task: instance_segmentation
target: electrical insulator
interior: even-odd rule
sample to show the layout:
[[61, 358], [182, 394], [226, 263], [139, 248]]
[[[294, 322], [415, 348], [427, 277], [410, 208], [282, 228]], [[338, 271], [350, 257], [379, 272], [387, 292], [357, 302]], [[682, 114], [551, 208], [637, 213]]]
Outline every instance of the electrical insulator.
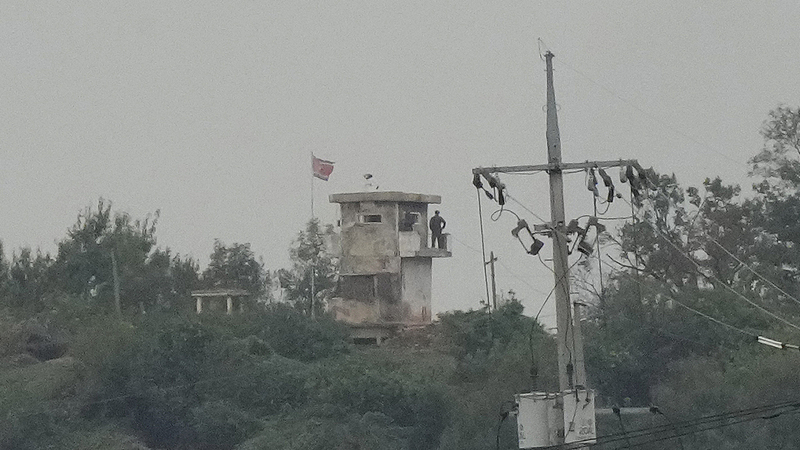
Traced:
[[625, 174], [628, 181], [630, 183], [631, 191], [635, 197], [639, 197], [639, 191], [641, 187], [639, 180], [634, 174], [634, 170], [633, 166], [628, 165], [625, 169]]
[[633, 165], [636, 170], [641, 181], [647, 181], [647, 175], [645, 169], [637, 162], [639, 161], [635, 161], [634, 160]]
[[544, 245], [544, 242], [541, 241], [535, 238], [530, 248], [527, 252], [532, 255], [537, 255]]
[[[531, 255], [537, 255], [544, 245], [544, 243], [536, 238], [525, 220], [519, 219], [516, 227], [511, 230], [511, 235], [517, 238], [527, 253]], [[527, 245], [523, 240], [523, 237], [519, 235], [521, 230], [526, 230], [528, 234], [522, 234], [531, 239], [531, 244]]]
[[606, 173], [604, 169], [600, 168], [598, 168], [598, 173], [601, 178], [603, 181], [605, 186], [608, 187], [612, 187], [613, 183], [611, 177]]
[[587, 187], [589, 191], [593, 192], [593, 193], [595, 197], [599, 197], [599, 193], [597, 187], [597, 180], [595, 174], [594, 168], [591, 168], [589, 171], [588, 179], [587, 183]]
[[480, 179], [480, 176], [477, 172], [475, 175], [474, 173], [472, 184], [478, 189], [484, 188], [483, 187], [483, 185]]
[[610, 203], [613, 202], [615, 195], [615, 188], [613, 182], [611, 178], [602, 168], [598, 168], [598, 173], [607, 189], [608, 189], [608, 194], [605, 200]]

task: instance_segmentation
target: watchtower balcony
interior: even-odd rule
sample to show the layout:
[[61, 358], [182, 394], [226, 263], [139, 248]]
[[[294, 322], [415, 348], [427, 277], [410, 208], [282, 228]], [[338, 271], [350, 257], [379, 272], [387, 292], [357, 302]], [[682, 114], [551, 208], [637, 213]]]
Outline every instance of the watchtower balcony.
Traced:
[[434, 258], [451, 257], [452, 253], [450, 249], [450, 233], [442, 233], [443, 238], [441, 243], [444, 244], [444, 248], [438, 248], [429, 246], [427, 232], [424, 236], [425, 242], [420, 238], [420, 234], [414, 231], [399, 231], [399, 257], [429, 257]]

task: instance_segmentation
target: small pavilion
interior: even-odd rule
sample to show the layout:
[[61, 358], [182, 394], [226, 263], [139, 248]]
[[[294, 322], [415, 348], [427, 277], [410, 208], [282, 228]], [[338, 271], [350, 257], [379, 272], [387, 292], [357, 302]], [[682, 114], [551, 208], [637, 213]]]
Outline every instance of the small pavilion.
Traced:
[[246, 300], [251, 294], [246, 290], [235, 288], [216, 288], [218, 289], [198, 290], [191, 291], [192, 298], [195, 299], [196, 311], [199, 314], [205, 310], [214, 311], [220, 311], [225, 310], [227, 314], [231, 314], [237, 307], [240, 312], [244, 312]]

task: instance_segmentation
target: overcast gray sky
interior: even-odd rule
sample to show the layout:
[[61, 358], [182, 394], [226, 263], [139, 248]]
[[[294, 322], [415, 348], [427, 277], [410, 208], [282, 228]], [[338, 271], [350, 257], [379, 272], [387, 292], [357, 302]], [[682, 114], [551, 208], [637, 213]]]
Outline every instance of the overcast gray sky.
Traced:
[[[476, 200], [469, 170], [478, 166], [544, 163], [545, 159], [545, 78], [537, 37], [555, 54], [555, 78], [564, 160], [635, 158], [659, 171], [676, 173], [683, 184], [698, 185], [704, 177], [717, 175], [748, 186], [746, 162], [762, 145], [758, 131], [769, 110], [780, 104], [800, 105], [798, 74], [800, 50], [800, 2], [656, 1], [411, 1], [289, 2], [251, 1], [98, 1], [40, 2], [0, 0], [0, 236], [8, 253], [24, 245], [53, 252], [80, 210], [104, 197], [139, 218], [159, 208], [158, 244], [207, 262], [215, 237], [227, 243], [250, 242], [269, 270], [287, 266], [289, 243], [310, 216], [310, 153], [337, 162], [330, 182], [316, 182], [316, 212], [325, 222], [335, 222], [337, 210], [327, 203], [327, 194], [361, 189], [363, 173], [373, 173], [381, 188], [442, 195], [441, 211], [454, 238], [453, 258], [434, 262], [434, 311], [477, 307], [484, 290]], [[486, 221], [487, 248], [500, 256], [499, 288], [516, 290], [532, 314], [552, 287], [552, 275], [538, 260], [525, 256], [509, 232], [515, 220], [504, 214], [498, 222]], [[511, 194], [543, 218], [549, 217], [545, 176], [505, 176]], [[591, 213], [591, 201], [579, 174], [567, 179], [568, 217]], [[626, 206], [617, 204], [610, 213], [626, 214]], [[530, 213], [511, 205], [518, 213], [535, 222]]]

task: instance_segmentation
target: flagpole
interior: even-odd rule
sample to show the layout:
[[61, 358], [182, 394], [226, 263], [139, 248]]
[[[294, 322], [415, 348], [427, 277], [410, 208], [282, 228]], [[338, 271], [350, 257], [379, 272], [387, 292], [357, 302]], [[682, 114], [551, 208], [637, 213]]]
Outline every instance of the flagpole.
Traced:
[[314, 157], [312, 152], [312, 165], [311, 180], [311, 184], [310, 189], [311, 187], [311, 218], [313, 221], [314, 215], [315, 217], [314, 210], [314, 180], [315, 176], [314, 175], [313, 165]]
[[[314, 313], [315, 281], [315, 274], [316, 254], [312, 256], [311, 267], [311, 285], [310, 308], [310, 316], [313, 318], [315, 314]], [[314, 208], [314, 179], [315, 177], [313, 168], [312, 166], [311, 183], [311, 219], [313, 223], [315, 217]], [[312, 165], [313, 167], [314, 156], [312, 152]]]
[[316, 265], [319, 257], [317, 245], [319, 236], [319, 225], [316, 221], [314, 207], [314, 199], [315, 195], [314, 190], [314, 178], [319, 178], [324, 181], [328, 181], [328, 179], [333, 170], [333, 166], [334, 162], [316, 158], [311, 152], [312, 160], [311, 197], [311, 221], [314, 225], [313, 229], [309, 227], [306, 231], [308, 233], [313, 231], [315, 236], [309, 236], [309, 239], [313, 239], [311, 242], [315, 250], [311, 260], [311, 287], [310, 310], [310, 315], [312, 318], [315, 316], [314, 307], [316, 292], [315, 280], [316, 274]]

